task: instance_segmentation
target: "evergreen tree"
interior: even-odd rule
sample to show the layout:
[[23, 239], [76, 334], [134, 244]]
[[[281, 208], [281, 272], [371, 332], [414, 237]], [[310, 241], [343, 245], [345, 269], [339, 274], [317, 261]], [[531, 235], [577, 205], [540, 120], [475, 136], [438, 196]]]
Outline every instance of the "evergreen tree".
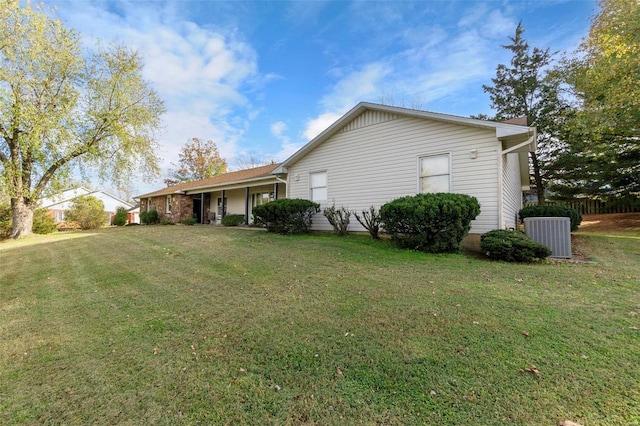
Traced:
[[523, 37], [524, 29], [520, 21], [513, 37], [509, 37], [511, 44], [501, 46], [513, 53], [509, 65], [499, 64], [496, 69], [496, 77], [492, 79], [493, 85], [483, 85], [484, 91], [490, 95], [491, 106], [496, 112], [495, 120], [500, 121], [525, 116], [527, 126], [536, 126], [538, 130], [537, 151], [530, 153], [531, 165], [539, 204], [545, 204], [545, 173], [554, 156], [559, 140], [559, 125], [568, 106], [560, 98], [561, 79], [554, 74], [547, 72], [554, 56], [549, 49], [531, 48]]

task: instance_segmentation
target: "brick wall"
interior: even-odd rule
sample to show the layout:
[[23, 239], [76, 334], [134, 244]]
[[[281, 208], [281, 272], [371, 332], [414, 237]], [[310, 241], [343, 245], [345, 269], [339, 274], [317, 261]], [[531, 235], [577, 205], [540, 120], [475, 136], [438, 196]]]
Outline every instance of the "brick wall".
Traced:
[[[192, 218], [193, 216], [193, 201], [191, 195], [175, 194], [170, 195], [141, 199], [140, 211], [155, 210], [158, 212], [159, 221], [168, 221], [177, 223], [185, 219]], [[171, 213], [167, 212], [167, 197], [171, 197]], [[150, 203], [150, 208], [148, 207]]]

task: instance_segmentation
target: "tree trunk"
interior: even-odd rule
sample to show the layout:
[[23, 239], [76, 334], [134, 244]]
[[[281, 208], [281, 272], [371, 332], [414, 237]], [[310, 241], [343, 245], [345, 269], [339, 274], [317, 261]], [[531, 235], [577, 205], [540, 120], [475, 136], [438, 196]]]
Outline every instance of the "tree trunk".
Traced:
[[534, 179], [536, 187], [536, 191], [538, 203], [538, 205], [545, 205], [546, 203], [543, 183], [540, 171], [540, 164], [538, 160], [536, 152], [531, 152], [531, 158], [533, 167], [534, 175]]
[[12, 219], [12, 229], [11, 238], [16, 239], [26, 237], [32, 233], [34, 210], [34, 204], [26, 204], [23, 197], [11, 198], [11, 204], [13, 216]]

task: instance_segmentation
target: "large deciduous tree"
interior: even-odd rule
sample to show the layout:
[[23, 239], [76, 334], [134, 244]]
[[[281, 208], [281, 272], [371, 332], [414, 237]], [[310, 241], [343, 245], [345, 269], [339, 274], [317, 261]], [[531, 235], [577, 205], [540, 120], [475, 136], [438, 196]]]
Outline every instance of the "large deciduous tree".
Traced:
[[34, 210], [38, 199], [44, 193], [61, 187], [75, 167], [94, 171], [104, 180], [110, 180], [117, 185], [125, 183], [135, 170], [148, 177], [154, 175], [158, 169], [153, 135], [164, 109], [163, 103], [141, 75], [141, 58], [137, 53], [123, 46], [113, 44], [90, 53], [81, 51], [78, 34], [67, 28], [58, 20], [49, 17], [41, 7], [34, 8], [28, 3], [21, 5], [19, 0], [3, 0], [0, 9], [0, 187], [10, 200], [12, 211], [12, 238], [22, 237], [31, 234]]
[[540, 204], [545, 204], [545, 186], [544, 175], [548, 164], [552, 161], [554, 145], [558, 143], [558, 125], [568, 105], [561, 100], [559, 94], [562, 81], [547, 71], [554, 57], [549, 49], [531, 48], [523, 37], [524, 29], [520, 21], [513, 37], [509, 37], [511, 44], [501, 46], [513, 53], [509, 65], [499, 64], [496, 69], [496, 77], [492, 79], [493, 85], [483, 85], [484, 92], [489, 93], [492, 108], [496, 111], [495, 120], [499, 121], [526, 116], [528, 126], [536, 126], [538, 130], [538, 150], [530, 155], [537, 196]]
[[574, 94], [581, 103], [580, 108], [569, 122], [566, 131], [569, 149], [557, 165], [555, 173], [557, 183], [553, 189], [566, 197], [577, 195], [608, 199], [632, 196], [640, 194], [640, 3], [636, 0], [599, 0], [600, 11], [594, 16], [588, 37], [584, 39], [574, 56], [565, 65], [569, 83], [575, 90]]
[[219, 174], [226, 173], [227, 169], [227, 161], [220, 156], [219, 151], [215, 143], [211, 140], [204, 141], [194, 136], [183, 146], [179, 155], [179, 160], [178, 164], [173, 164], [175, 168], [171, 173], [169, 178], [165, 179], [165, 183], [169, 186], [179, 183], [188, 182], [209, 178]]

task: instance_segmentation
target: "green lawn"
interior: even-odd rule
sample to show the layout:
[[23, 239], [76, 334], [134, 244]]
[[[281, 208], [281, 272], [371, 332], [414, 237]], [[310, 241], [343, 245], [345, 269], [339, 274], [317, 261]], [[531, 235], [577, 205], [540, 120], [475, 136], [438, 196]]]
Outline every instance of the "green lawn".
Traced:
[[593, 263], [551, 262], [527, 265], [490, 262], [471, 255], [432, 255], [398, 250], [356, 235], [342, 239], [326, 235], [284, 237], [256, 231], [195, 226], [141, 226], [41, 237], [0, 243], [0, 424], [405, 424], [554, 425], [565, 418], [586, 425], [640, 425], [640, 234], [607, 237], [594, 234], [573, 236]]

